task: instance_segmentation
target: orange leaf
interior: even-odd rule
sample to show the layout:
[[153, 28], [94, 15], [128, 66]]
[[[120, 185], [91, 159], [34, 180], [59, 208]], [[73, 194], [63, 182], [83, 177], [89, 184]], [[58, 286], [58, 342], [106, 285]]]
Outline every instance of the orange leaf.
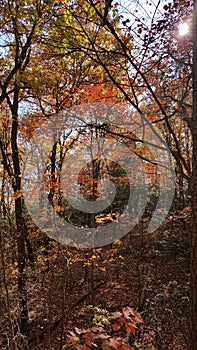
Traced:
[[128, 333], [135, 334], [136, 333], [136, 329], [137, 327], [132, 323], [126, 323], [125, 328], [126, 328], [126, 332]]
[[142, 323], [143, 321], [143, 320], [140, 314], [138, 313], [136, 314], [134, 319], [136, 323]]

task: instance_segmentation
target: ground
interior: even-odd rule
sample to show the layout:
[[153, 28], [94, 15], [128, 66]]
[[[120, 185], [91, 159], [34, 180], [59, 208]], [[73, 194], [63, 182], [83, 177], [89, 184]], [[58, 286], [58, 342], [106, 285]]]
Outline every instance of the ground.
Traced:
[[[54, 242], [50, 243], [49, 262], [46, 255], [42, 254], [42, 247], [33, 266], [29, 265], [26, 271], [28, 294], [29, 316], [29, 322], [27, 334], [29, 349], [44, 349], [49, 350], [58, 349], [71, 350], [67, 340], [67, 335], [77, 327], [81, 329], [91, 327], [92, 313], [88, 306], [92, 304], [110, 312], [119, 311], [128, 306], [139, 312], [143, 318], [143, 322], [139, 327], [134, 340], [136, 349], [155, 350], [182, 350], [187, 349], [188, 336], [189, 292], [189, 260], [191, 215], [190, 208], [169, 214], [162, 226], [152, 235], [146, 233], [146, 222], [143, 229], [136, 229], [121, 240], [116, 242], [112, 245], [93, 251], [73, 249], [60, 246]], [[16, 329], [17, 302], [16, 293], [17, 270], [13, 267], [12, 254], [7, 254], [7, 279], [9, 291], [12, 317]], [[2, 313], [1, 331], [3, 342], [0, 349], [6, 349], [6, 335], [8, 327], [4, 297], [5, 292], [2, 287], [1, 305]], [[26, 350], [25, 339], [18, 339], [22, 349]]]

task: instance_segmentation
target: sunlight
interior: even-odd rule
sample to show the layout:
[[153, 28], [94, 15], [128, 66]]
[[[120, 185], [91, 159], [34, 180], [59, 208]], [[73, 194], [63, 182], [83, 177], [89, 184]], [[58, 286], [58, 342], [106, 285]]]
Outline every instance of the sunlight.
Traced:
[[184, 36], [188, 34], [189, 32], [189, 27], [188, 23], [184, 22], [180, 24], [179, 25], [179, 34], [180, 36]]

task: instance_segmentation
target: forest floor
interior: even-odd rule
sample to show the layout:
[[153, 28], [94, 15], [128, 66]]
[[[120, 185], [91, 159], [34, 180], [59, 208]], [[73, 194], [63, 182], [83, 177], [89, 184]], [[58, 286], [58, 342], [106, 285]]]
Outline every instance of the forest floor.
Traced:
[[[52, 241], [49, 253], [49, 262], [41, 249], [33, 266], [28, 266], [26, 272], [29, 310], [28, 349], [51, 350], [70, 350], [67, 335], [76, 328], [83, 329], [91, 327], [92, 315], [89, 305], [93, 305], [110, 312], [117, 312], [128, 306], [139, 312], [143, 319], [143, 323], [139, 325], [139, 329], [134, 340], [136, 349], [153, 350], [186, 350], [188, 339], [189, 291], [189, 266], [191, 211], [187, 208], [182, 211], [169, 214], [162, 226], [152, 235], [146, 233], [146, 229], [135, 230], [113, 245], [92, 251], [62, 248]], [[16, 269], [8, 255], [7, 260], [7, 281], [12, 314], [17, 313], [16, 287], [17, 277]], [[6, 306], [1, 306], [5, 313], [0, 324], [0, 332], [5, 336], [7, 328]], [[25, 339], [20, 339], [22, 350], [26, 350]], [[8, 349], [2, 342], [0, 349]], [[4, 291], [1, 296], [1, 305], [4, 305], [3, 300]]]

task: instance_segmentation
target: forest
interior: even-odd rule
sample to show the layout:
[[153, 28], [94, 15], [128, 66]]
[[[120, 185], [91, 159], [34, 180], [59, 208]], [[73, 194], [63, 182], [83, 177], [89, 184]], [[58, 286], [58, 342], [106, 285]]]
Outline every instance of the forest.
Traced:
[[197, 0], [0, 0], [0, 349], [5, 350], [197, 350]]

